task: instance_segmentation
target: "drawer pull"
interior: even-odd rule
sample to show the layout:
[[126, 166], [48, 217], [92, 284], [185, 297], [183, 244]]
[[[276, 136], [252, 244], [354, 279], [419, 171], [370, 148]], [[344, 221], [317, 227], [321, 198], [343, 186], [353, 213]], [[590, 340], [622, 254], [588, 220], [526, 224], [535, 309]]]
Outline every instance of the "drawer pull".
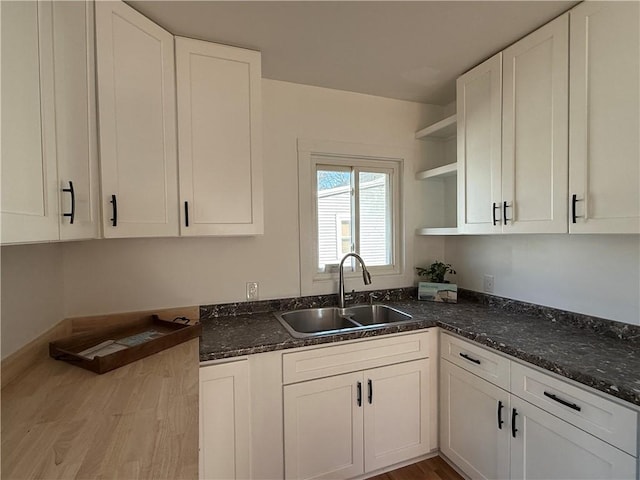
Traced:
[[504, 422], [502, 419], [502, 410], [504, 406], [502, 402], [503, 401], [498, 401], [497, 418], [498, 416], [498, 429], [502, 430], [502, 426]]
[[473, 358], [468, 355], [464, 353], [459, 353], [460, 356], [465, 359], [479, 365], [481, 364], [481, 361]]
[[573, 403], [571, 403], [558, 397], [554, 394], [543, 391], [544, 395], [549, 398], [559, 403], [572, 409], [577, 411], [581, 411], [581, 407]]
[[512, 417], [511, 421], [512, 431], [512, 437], [515, 438], [516, 438], [516, 433], [518, 430], [516, 427], [516, 418], [518, 414], [516, 408], [512, 409]]
[[362, 384], [359, 380], [357, 383], [357, 403], [358, 407], [361, 407], [362, 405]]

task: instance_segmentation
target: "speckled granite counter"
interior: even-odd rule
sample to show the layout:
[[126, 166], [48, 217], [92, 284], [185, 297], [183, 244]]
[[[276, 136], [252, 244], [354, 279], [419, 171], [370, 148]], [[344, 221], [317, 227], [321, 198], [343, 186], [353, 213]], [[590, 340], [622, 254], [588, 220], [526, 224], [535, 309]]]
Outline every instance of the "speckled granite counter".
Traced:
[[[233, 317], [228, 315], [229, 310], [202, 307], [203, 332], [200, 343], [200, 360], [205, 361], [259, 353], [276, 350], [376, 336], [437, 326], [517, 358], [640, 406], [640, 327], [597, 319], [532, 305], [489, 297], [469, 295], [456, 304], [443, 304], [411, 300], [405, 295], [391, 295], [384, 303], [409, 313], [416, 319], [415, 323], [352, 333], [295, 340], [282, 326], [270, 312], [304, 307], [332, 305], [335, 296], [315, 297], [317, 301], [303, 305], [292, 299], [272, 302], [266, 306], [270, 311], [258, 313], [239, 313]], [[206, 316], [225, 315], [211, 318]]]

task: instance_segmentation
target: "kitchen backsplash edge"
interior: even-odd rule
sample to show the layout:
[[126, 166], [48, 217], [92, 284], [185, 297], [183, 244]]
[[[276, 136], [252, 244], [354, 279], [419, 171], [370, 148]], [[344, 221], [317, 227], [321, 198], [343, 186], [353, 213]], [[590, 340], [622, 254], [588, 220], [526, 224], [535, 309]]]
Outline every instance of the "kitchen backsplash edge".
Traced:
[[[569, 323], [579, 328], [591, 330], [608, 337], [631, 341], [640, 342], [640, 326], [544, 306], [459, 288], [458, 297], [461, 302], [477, 303], [493, 308], [514, 313], [519, 313], [542, 318], [555, 322]], [[204, 305], [200, 306], [200, 320], [215, 318], [269, 312], [295, 310], [299, 309], [337, 306], [337, 294], [287, 298], [248, 302], [240, 302]], [[357, 304], [369, 302], [370, 294], [374, 294], [374, 302], [394, 302], [406, 300], [415, 300], [417, 296], [417, 287], [406, 287], [397, 289], [356, 292], [348, 303]]]

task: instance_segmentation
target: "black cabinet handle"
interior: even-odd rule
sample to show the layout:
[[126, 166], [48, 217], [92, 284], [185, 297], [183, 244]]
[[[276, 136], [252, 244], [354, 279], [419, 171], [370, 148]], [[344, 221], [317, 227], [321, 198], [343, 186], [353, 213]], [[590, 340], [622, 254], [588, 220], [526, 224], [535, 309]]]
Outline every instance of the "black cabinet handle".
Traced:
[[558, 397], [554, 394], [544, 391], [544, 395], [549, 398], [559, 403], [572, 409], [577, 411], [581, 411], [581, 407], [573, 403], [571, 403]]
[[504, 201], [503, 204], [503, 224], [506, 225], [507, 225], [507, 208], [508, 206], [506, 201]]
[[118, 215], [117, 204], [117, 199], [115, 194], [113, 194], [111, 199], [110, 203], [112, 203], [112, 208], [113, 216], [111, 219], [113, 228], [117, 226]]
[[516, 438], [516, 433], [518, 430], [516, 427], [516, 418], [518, 414], [515, 408], [513, 409], [512, 410], [512, 417], [511, 421], [512, 431], [512, 437], [515, 438]]
[[575, 224], [577, 223], [577, 218], [579, 218], [577, 215], [576, 209], [576, 205], [579, 200], [577, 199], [577, 195], [573, 193], [572, 197], [571, 204], [572, 219], [572, 223]]
[[371, 404], [372, 404], [373, 397], [373, 393], [372, 380], [370, 379], [368, 379], [368, 403]]
[[464, 353], [459, 353], [460, 356], [465, 359], [479, 365], [481, 364], [481, 361], [473, 358], [468, 355]]
[[357, 383], [357, 404], [359, 407], [362, 406], [362, 384], [359, 380]]
[[185, 201], [184, 204], [185, 222], [185, 226], [188, 227], [189, 227], [189, 210], [188, 201]]
[[492, 219], [493, 226], [496, 226], [497, 222], [496, 214], [496, 210], [499, 210], [500, 208], [501, 207], [494, 202], [493, 204]]
[[498, 429], [502, 430], [502, 426], [504, 422], [502, 419], [502, 410], [504, 406], [502, 402], [500, 401], [498, 401], [497, 417], [498, 419]]
[[66, 217], [70, 217], [70, 224], [74, 224], [75, 214], [75, 204], [76, 206], [75, 197], [75, 193], [72, 181], [69, 181], [69, 188], [67, 188], [63, 189], [63, 192], [67, 192], [70, 193], [71, 197], [71, 212], [69, 213], [64, 213], [63, 216]]

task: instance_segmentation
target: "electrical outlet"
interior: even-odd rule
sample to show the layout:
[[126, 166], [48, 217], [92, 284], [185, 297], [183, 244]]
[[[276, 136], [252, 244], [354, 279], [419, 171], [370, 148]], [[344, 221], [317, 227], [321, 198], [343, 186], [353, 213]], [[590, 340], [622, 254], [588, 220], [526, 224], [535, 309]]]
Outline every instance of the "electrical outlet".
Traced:
[[257, 301], [259, 297], [259, 286], [258, 282], [247, 282], [246, 285], [246, 297], [247, 301]]
[[489, 293], [493, 293], [494, 291], [494, 276], [492, 275], [484, 275], [484, 284], [483, 288], [484, 292]]

